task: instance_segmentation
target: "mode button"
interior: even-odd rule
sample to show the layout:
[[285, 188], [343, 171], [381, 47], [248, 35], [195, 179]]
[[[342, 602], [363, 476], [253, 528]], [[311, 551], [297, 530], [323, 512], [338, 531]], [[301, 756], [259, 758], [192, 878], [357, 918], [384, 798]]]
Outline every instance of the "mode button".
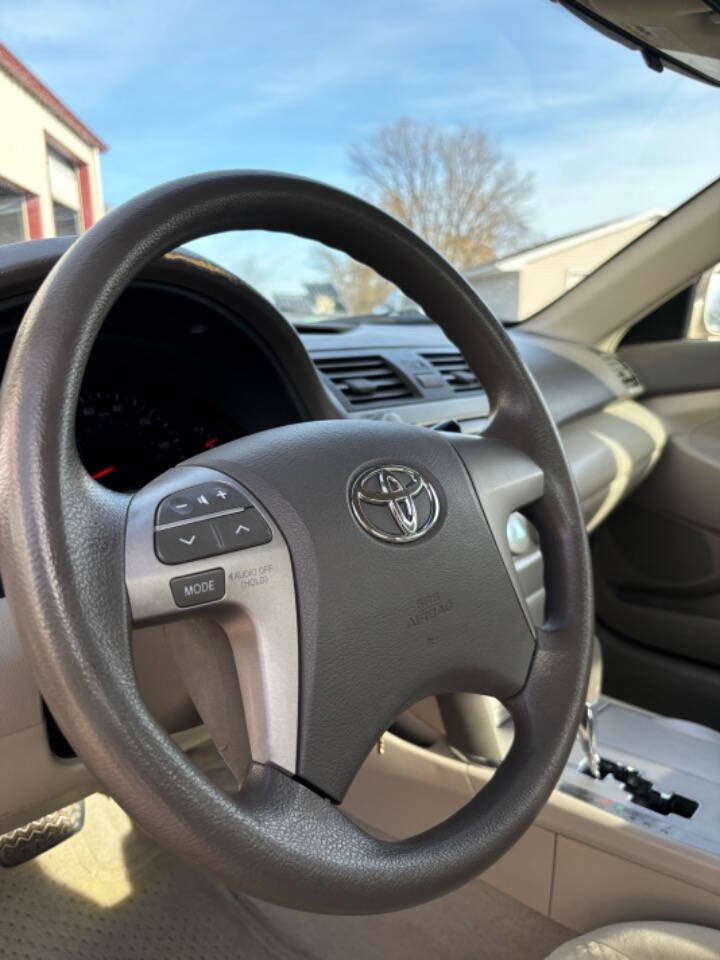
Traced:
[[174, 578], [169, 582], [175, 603], [179, 608], [190, 607], [221, 599], [225, 594], [225, 572], [221, 567], [195, 574]]

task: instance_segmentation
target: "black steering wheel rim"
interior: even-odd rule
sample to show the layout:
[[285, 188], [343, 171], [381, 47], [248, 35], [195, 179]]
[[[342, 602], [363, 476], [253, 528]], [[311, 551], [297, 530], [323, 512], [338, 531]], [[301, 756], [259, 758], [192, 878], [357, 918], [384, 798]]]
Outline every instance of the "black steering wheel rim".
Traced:
[[[234, 887], [257, 897], [303, 909], [343, 913], [377, 912], [409, 906], [445, 893], [492, 864], [527, 828], [556, 783], [572, 743], [584, 696], [592, 644], [593, 610], [590, 565], [581, 510], [557, 430], [537, 388], [504, 330], [453, 268], [401, 224], [360, 200], [318, 183], [279, 174], [228, 172], [191, 177], [161, 186], [112, 211], [69, 249], [38, 291], [19, 329], [6, 371], [0, 402], [0, 485], [6, 507], [0, 519], [0, 559], [7, 595], [43, 694], [71, 743], [101, 782], [148, 831]], [[102, 489], [88, 477], [78, 459], [73, 433], [77, 398], [92, 344], [110, 307], [137, 273], [162, 253], [207, 233], [254, 228], [286, 231], [331, 245], [370, 265], [420, 303], [464, 353], [490, 396], [492, 417], [486, 436], [509, 441], [544, 470], [544, 494], [529, 509], [541, 535], [546, 570], [548, 619], [537, 635], [531, 673], [522, 689], [506, 701], [517, 727], [513, 748], [488, 785], [461, 812], [424, 834], [393, 845], [366, 835], [320, 794], [268, 764], [253, 764], [238, 801], [222, 793], [196, 770], [149, 715], [135, 687], [129, 642], [131, 615], [124, 587], [124, 533], [129, 499]]]

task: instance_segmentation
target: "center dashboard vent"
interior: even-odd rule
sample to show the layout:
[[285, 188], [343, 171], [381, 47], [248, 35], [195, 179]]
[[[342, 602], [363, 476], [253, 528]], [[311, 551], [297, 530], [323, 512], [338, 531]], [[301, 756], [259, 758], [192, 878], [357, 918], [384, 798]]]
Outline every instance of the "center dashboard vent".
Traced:
[[385, 402], [395, 402], [414, 398], [416, 394], [404, 379], [386, 359], [379, 355], [345, 355], [341, 357], [314, 357], [316, 366], [340, 395], [348, 407], [355, 408], [372, 407]]
[[435, 353], [422, 353], [423, 358], [432, 364], [450, 386], [454, 393], [466, 393], [479, 391], [481, 386], [476, 376], [463, 356], [460, 352], [439, 352]]

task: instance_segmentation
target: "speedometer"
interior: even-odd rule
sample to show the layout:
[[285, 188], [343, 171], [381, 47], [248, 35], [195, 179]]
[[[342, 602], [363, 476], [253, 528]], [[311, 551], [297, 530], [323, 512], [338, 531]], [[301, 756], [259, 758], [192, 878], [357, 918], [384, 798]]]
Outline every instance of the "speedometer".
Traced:
[[174, 414], [148, 399], [118, 391], [101, 390], [84, 391], [80, 398], [76, 427], [77, 444], [81, 459], [91, 475], [105, 486], [118, 491], [135, 491], [159, 474], [180, 461], [215, 445], [222, 438], [209, 425], [186, 419], [184, 412]]

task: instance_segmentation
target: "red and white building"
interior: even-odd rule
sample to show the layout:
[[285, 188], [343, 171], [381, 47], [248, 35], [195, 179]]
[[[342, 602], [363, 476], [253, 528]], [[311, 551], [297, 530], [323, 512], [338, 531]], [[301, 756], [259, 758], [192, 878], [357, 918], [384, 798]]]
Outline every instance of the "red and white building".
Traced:
[[95, 134], [4, 46], [0, 43], [0, 243], [79, 233], [89, 228], [104, 211], [100, 171], [100, 154], [108, 148]]

